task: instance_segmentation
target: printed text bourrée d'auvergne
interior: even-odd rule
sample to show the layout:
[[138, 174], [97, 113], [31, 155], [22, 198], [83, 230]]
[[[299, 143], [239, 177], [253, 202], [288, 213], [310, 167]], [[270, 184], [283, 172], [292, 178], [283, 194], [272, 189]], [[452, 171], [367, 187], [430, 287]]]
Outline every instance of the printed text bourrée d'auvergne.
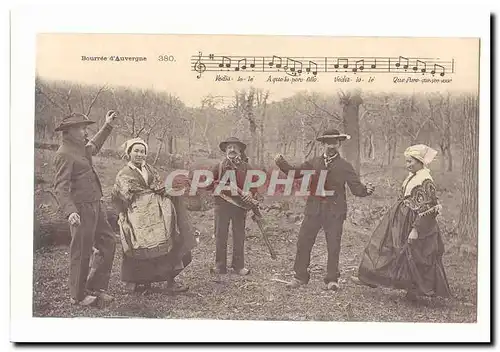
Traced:
[[86, 56], [82, 55], [81, 57], [81, 61], [121, 61], [136, 62], [147, 61], [147, 57], [135, 56]]

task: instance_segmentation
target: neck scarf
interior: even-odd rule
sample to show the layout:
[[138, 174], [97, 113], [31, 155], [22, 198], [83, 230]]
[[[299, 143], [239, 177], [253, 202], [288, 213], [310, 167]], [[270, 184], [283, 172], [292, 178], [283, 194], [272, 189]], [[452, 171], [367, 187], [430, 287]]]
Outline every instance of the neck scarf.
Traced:
[[338, 153], [334, 154], [336, 155], [331, 156], [327, 156], [326, 152], [325, 154], [324, 152], [323, 156], [325, 164], [325, 165], [328, 169], [329, 166], [338, 155]]
[[242, 160], [241, 156], [239, 155], [236, 156], [232, 158], [228, 157], [227, 158], [228, 162], [229, 160], [229, 164], [233, 164], [237, 167], [241, 164]]

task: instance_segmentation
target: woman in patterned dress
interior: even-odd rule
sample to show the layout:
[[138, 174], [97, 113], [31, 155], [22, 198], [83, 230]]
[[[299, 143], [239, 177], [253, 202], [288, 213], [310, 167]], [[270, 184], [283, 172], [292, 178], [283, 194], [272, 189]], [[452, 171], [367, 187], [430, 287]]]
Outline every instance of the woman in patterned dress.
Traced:
[[427, 166], [434, 158], [438, 152], [425, 145], [415, 145], [408, 148], [405, 152], [406, 164], [409, 174], [404, 181], [397, 201], [383, 218], [373, 233], [369, 242], [364, 251], [357, 277], [352, 277], [355, 283], [362, 284], [373, 287], [382, 286], [406, 290], [408, 299], [414, 301], [419, 296], [438, 296], [447, 297], [451, 296], [450, 289], [442, 262], [442, 256], [444, 252], [444, 246], [436, 218], [441, 207], [438, 202], [436, 195], [436, 189], [433, 179]]
[[124, 145], [125, 153], [129, 161], [117, 175], [112, 194], [113, 201], [119, 213], [119, 224], [123, 255], [121, 278], [130, 290], [138, 292], [157, 290], [152, 287], [153, 283], [166, 282], [166, 291], [174, 293], [183, 292], [189, 288], [176, 282], [175, 278], [191, 261], [191, 251], [196, 245], [193, 231], [184, 202], [181, 196], [171, 196], [159, 174], [155, 168], [146, 163], [147, 145], [141, 138], [128, 140]]

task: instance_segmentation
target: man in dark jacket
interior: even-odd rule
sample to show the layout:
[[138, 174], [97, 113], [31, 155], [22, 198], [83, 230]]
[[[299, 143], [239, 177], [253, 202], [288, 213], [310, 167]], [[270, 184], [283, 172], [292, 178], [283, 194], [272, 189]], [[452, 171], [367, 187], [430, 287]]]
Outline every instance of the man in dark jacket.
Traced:
[[[56, 153], [54, 161], [55, 171], [54, 190], [62, 211], [69, 223], [72, 239], [70, 246], [70, 276], [69, 281], [71, 300], [72, 304], [87, 306], [100, 302], [105, 304], [112, 301], [113, 297], [104, 292], [108, 287], [116, 244], [115, 236], [106, 218], [105, 212], [101, 205], [102, 189], [101, 184], [92, 163], [92, 158], [100, 149], [112, 130], [112, 123], [117, 113], [113, 111], [109, 111], [106, 116], [106, 123], [89, 142], [87, 138], [87, 125], [95, 123], [87, 118], [84, 114], [74, 113], [64, 119], [55, 130], [63, 133], [62, 144]], [[92, 257], [94, 267], [89, 276], [89, 264]]]
[[[216, 194], [215, 201], [215, 226], [216, 248], [216, 266], [211, 271], [218, 274], [223, 274], [227, 272], [227, 246], [229, 225], [232, 221], [233, 251], [231, 265], [236, 274], [244, 276], [249, 274], [249, 270], [245, 266], [244, 253], [245, 227], [247, 210], [237, 205], [239, 204], [243, 205], [255, 197], [257, 191], [256, 188], [250, 188], [248, 192], [242, 192], [242, 194], [233, 196], [231, 191], [227, 190], [220, 191], [221, 196], [217, 196], [217, 189], [222, 180], [226, 180], [230, 171], [234, 172], [237, 186], [240, 190], [244, 189], [247, 173], [251, 168], [247, 162], [247, 158], [245, 154], [246, 145], [234, 136], [220, 143], [220, 149], [227, 154], [225, 158], [212, 168], [213, 182], [207, 189], [214, 190]], [[222, 182], [224, 186], [228, 183]], [[257, 181], [253, 177], [252, 181]]]
[[293, 280], [288, 285], [292, 289], [308, 283], [310, 278], [308, 271], [311, 251], [319, 231], [323, 227], [326, 237], [328, 255], [327, 274], [324, 280], [327, 290], [338, 290], [339, 267], [339, 258], [343, 225], [346, 218], [347, 209], [345, 184], [347, 183], [351, 191], [355, 196], [364, 197], [372, 194], [374, 189], [370, 184], [366, 186], [362, 184], [352, 165], [340, 156], [338, 151], [342, 141], [351, 138], [347, 135], [340, 134], [338, 130], [333, 129], [326, 131], [318, 140], [324, 145], [324, 154], [306, 161], [302, 165], [295, 167], [289, 164], [280, 153], [275, 158], [276, 165], [286, 174], [290, 171], [294, 171], [294, 178], [300, 178], [304, 176], [303, 171], [309, 170], [315, 172], [311, 177], [310, 189], [311, 191], [306, 204], [305, 215], [298, 236], [297, 249], [294, 267], [295, 275]]

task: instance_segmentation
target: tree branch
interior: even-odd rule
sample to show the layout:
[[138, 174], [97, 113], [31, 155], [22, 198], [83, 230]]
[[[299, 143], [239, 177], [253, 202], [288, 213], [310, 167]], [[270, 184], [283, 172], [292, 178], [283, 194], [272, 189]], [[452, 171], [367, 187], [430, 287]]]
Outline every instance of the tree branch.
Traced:
[[365, 110], [361, 115], [359, 119], [360, 123], [362, 121], [365, 116], [366, 115], [370, 112], [367, 110]]
[[80, 96], [81, 110], [83, 114], [85, 112], [84, 101], [83, 95], [81, 91], [82, 90], [79, 90]]
[[136, 134], [135, 138], [136, 137], [139, 137], [142, 132], [145, 128], [145, 126], [143, 125]]
[[92, 108], [98, 97], [103, 90], [104, 92], [104, 90], [106, 86], [104, 85], [100, 87], [100, 88], [91, 102], [87, 110], [86, 116], [89, 116]]
[[320, 106], [314, 101], [311, 98], [307, 97], [306, 96], [306, 100], [313, 104], [316, 108], [324, 112], [333, 118], [340, 122], [342, 121], [341, 117], [336, 113], [335, 112], [331, 112]]
[[66, 101], [68, 108], [70, 112], [70, 114], [73, 113], [72, 107], [71, 106], [70, 101], [72, 90], [72, 88], [70, 88], [68, 92], [66, 97]]
[[295, 111], [300, 113], [313, 119], [317, 119], [321, 117], [319, 117], [314, 115], [309, 114], [311, 113], [305, 112], [300, 110], [294, 106], [294, 109]]
[[41, 87], [38, 87], [38, 91], [52, 104], [56, 107], [58, 108], [65, 114], [67, 113], [67, 109], [63, 108], [61, 105], [56, 102], [46, 93], [44, 91]]

